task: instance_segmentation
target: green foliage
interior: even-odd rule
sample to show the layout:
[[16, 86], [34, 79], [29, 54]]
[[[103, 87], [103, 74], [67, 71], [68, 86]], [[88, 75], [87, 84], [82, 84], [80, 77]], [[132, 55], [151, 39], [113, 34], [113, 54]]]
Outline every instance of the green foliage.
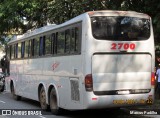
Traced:
[[[33, 29], [41, 27], [48, 24], [49, 23], [54, 23], [59, 24], [64, 22], [74, 17], [87, 11], [102, 10], [129, 10], [146, 13], [152, 17], [156, 42], [160, 42], [158, 39], [160, 36], [160, 8], [160, 4], [159, 0], [31, 0], [1, 0], [0, 3], [0, 33], [1, 37], [10, 34], [21, 34], [25, 32], [30, 29]], [[4, 41], [1, 39], [2, 42], [6, 42]]]

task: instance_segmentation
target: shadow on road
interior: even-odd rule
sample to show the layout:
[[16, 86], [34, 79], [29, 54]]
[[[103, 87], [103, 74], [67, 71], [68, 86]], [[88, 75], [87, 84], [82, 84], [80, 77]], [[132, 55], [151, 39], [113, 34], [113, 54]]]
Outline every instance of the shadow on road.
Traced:
[[102, 110], [89, 110], [73, 111], [64, 111], [64, 113], [60, 116], [64, 116], [70, 118], [91, 118], [89, 117], [94, 118], [99, 118], [103, 116], [104, 118], [108, 117], [109, 118], [133, 118], [128, 116], [130, 115], [126, 112], [120, 109], [119, 110], [115, 109], [104, 109]]
[[[114, 109], [102, 109], [86, 110], [76, 110], [78, 111], [72, 110], [63, 110], [62, 114], [57, 116], [54, 116], [57, 118], [104, 118], [102, 117], [107, 118], [135, 118], [134, 115], [131, 115], [123, 109], [116, 109], [112, 108]], [[23, 97], [21, 101], [18, 102], [22, 102], [25, 105], [28, 110], [41, 110], [40, 105], [40, 103], [36, 101], [30, 99], [24, 98]], [[49, 116], [50, 116], [49, 118], [52, 116], [54, 117], [51, 112], [50, 113], [50, 109], [49, 111], [42, 111], [42, 115]], [[47, 116], [46, 118], [48, 118]]]
[[[131, 118], [127, 112], [121, 109], [95, 109], [91, 110], [76, 110], [78, 111], [72, 110], [62, 110], [64, 111], [60, 114], [62, 115], [58, 115], [61, 117], [74, 118], [88, 118], [92, 117], [93, 118], [97, 118], [101, 116], [112, 118]], [[38, 107], [38, 109], [42, 109], [40, 107], [40, 103], [36, 101], [25, 98], [22, 98], [22, 102], [30, 105]], [[50, 111], [49, 109], [49, 111], [46, 112], [46, 111], [41, 112], [45, 115], [52, 115]]]

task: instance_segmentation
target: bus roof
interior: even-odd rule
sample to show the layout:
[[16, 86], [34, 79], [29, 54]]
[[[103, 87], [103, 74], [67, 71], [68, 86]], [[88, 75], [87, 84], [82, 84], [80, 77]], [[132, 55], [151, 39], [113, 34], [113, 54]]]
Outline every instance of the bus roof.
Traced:
[[123, 11], [109, 10], [102, 10], [100, 11], [91, 11], [87, 12], [90, 17], [95, 16], [103, 15], [107, 16], [105, 15], [109, 16], [113, 16], [115, 15], [118, 16], [116, 15], [121, 16], [131, 16], [129, 15], [137, 17], [145, 18], [149, 19], [151, 17], [149, 15], [142, 13], [134, 11]]

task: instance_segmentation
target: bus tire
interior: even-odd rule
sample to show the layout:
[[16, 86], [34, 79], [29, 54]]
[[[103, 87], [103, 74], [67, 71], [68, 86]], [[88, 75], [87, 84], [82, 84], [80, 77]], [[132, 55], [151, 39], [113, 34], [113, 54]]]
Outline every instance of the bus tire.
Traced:
[[50, 105], [51, 113], [55, 115], [59, 115], [61, 113], [62, 109], [58, 107], [58, 102], [56, 92], [54, 88], [53, 87], [50, 93], [50, 97], [49, 101]]
[[41, 107], [42, 110], [47, 111], [49, 107], [47, 103], [46, 102], [46, 96], [44, 87], [43, 86], [40, 90], [39, 99]]
[[14, 99], [18, 101], [21, 100], [21, 96], [16, 95], [15, 93], [15, 89], [13, 83], [11, 86], [11, 93]]

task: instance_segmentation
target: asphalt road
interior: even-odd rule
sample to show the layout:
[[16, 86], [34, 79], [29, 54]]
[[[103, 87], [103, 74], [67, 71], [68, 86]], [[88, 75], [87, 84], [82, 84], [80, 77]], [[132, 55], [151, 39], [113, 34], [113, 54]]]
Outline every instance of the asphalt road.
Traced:
[[[142, 116], [136, 115], [129, 115], [129, 112], [125, 112], [127, 111], [123, 109], [117, 110], [113, 109], [111, 110], [105, 109], [107, 110], [101, 110], [77, 111], [65, 111], [62, 115], [58, 116], [53, 115], [49, 112], [47, 112], [41, 111], [40, 105], [39, 102], [24, 98], [23, 97], [21, 101], [17, 101], [13, 99], [11, 94], [6, 92], [2, 92], [4, 93], [0, 93], [0, 114], [4, 113], [2, 114], [4, 115], [0, 115], [0, 118], [143, 118]], [[13, 115], [5, 115], [8, 114], [10, 113]], [[37, 113], [37, 115], [32, 115], [35, 113]], [[30, 116], [27, 114], [31, 114]], [[9, 111], [6, 111], [7, 110]], [[34, 111], [36, 112], [33, 112]], [[21, 115], [22, 114], [24, 115]]]

